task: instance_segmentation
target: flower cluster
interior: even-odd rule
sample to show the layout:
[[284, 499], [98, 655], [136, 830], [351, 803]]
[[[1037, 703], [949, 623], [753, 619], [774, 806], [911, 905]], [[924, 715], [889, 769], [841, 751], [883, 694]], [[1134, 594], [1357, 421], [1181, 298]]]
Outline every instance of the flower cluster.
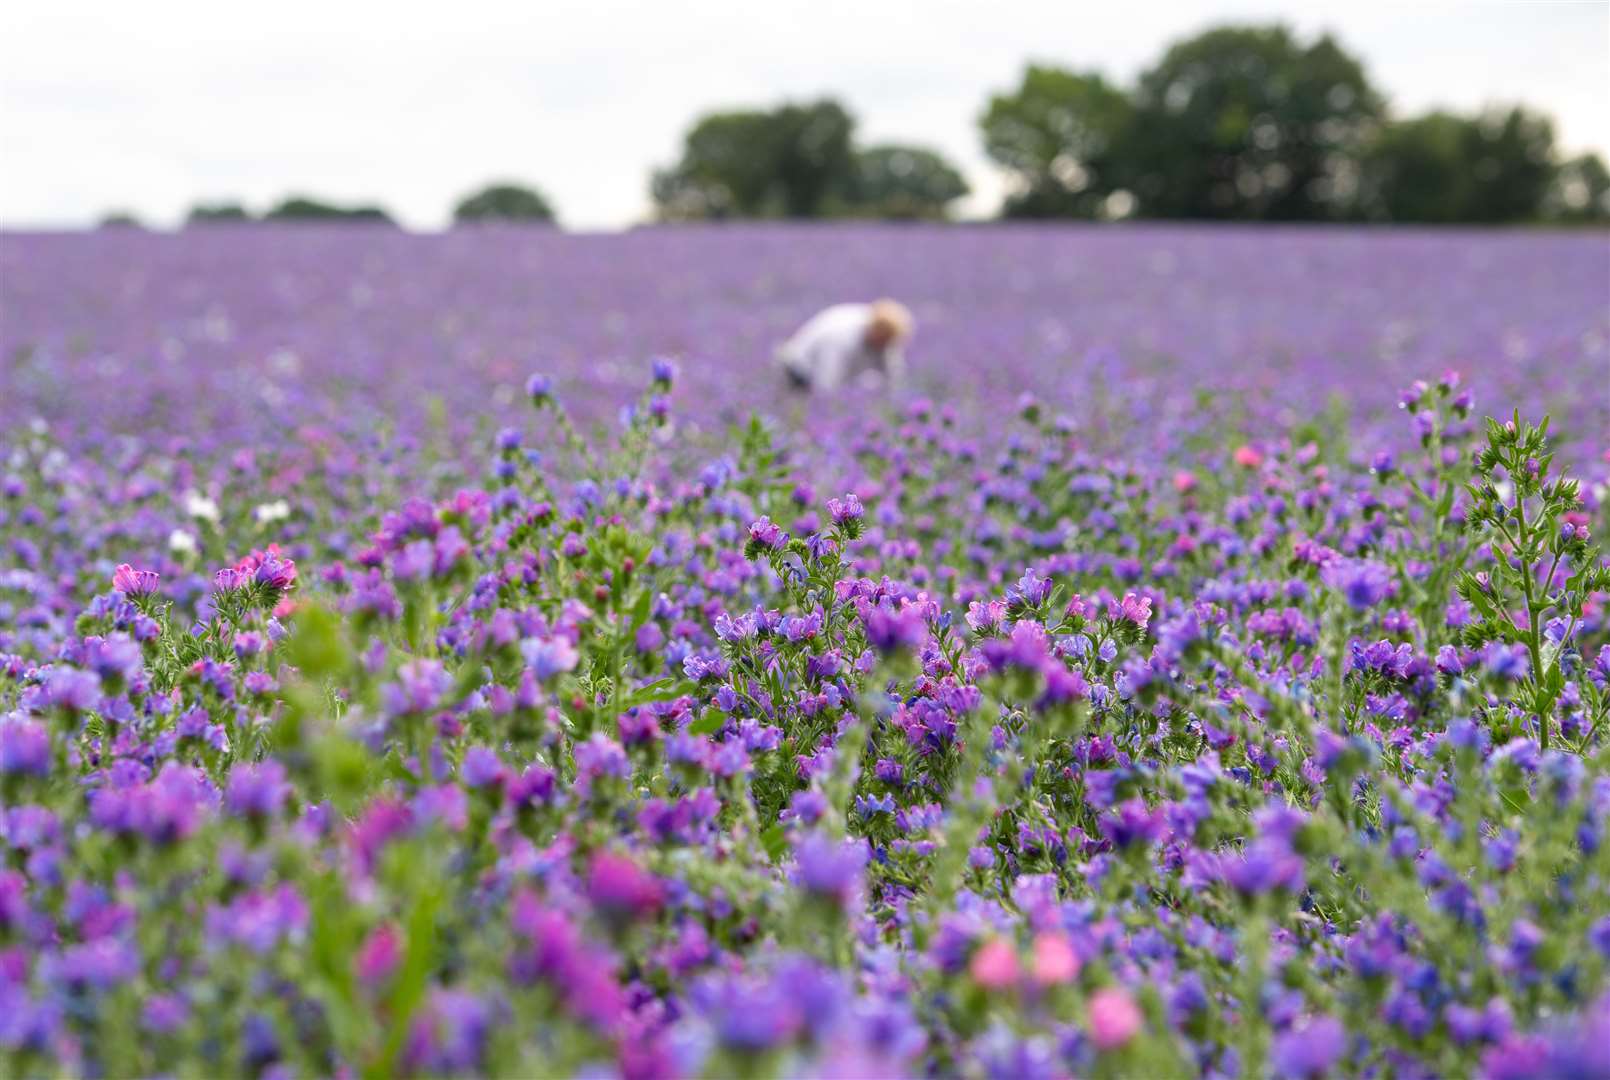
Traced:
[[700, 393], [698, 365], [657, 360], [628, 409], [595, 409], [565, 373], [505, 376], [511, 390], [474, 438], [362, 443], [360, 418], [310, 410], [294, 448], [125, 443], [28, 430], [0, 465], [0, 809], [0, 1073], [141, 1075], [1038, 1076], [1599, 1075], [1610, 1024], [1610, 630], [1605, 465], [1520, 420], [1483, 425], [1458, 377], [1411, 385], [1398, 433], [1360, 404], [1354, 446], [1276, 404], [1221, 415], [1147, 414], [1162, 398], [1138, 385], [1092, 425], [1049, 389], [985, 415], [918, 398], [829, 439], [759, 419], [718, 438], [672, 406]]

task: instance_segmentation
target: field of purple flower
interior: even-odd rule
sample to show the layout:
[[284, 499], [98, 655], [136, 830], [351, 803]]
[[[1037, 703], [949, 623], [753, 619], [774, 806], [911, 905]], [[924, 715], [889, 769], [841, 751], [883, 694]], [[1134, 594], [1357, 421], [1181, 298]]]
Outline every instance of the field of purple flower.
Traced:
[[[907, 228], [656, 230], [607, 237], [496, 229], [417, 237], [384, 229], [224, 228], [0, 239], [0, 1074], [126, 1075], [1538, 1076], [1610, 1074], [1610, 569], [1598, 545], [1610, 520], [1610, 260], [1602, 235], [1328, 230]], [[791, 401], [767, 362], [772, 344], [823, 303], [886, 294], [910, 303], [919, 322], [907, 392]]]

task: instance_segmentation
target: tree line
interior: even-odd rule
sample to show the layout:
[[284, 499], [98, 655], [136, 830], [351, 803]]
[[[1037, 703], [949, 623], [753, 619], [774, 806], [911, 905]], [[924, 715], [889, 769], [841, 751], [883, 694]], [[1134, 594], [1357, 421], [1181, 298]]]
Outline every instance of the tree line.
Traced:
[[[1010, 219], [1188, 219], [1293, 222], [1514, 223], [1610, 223], [1610, 171], [1597, 153], [1564, 159], [1550, 117], [1519, 103], [1466, 115], [1442, 111], [1396, 117], [1360, 62], [1326, 33], [1305, 41], [1283, 25], [1222, 26], [1174, 43], [1127, 87], [1094, 72], [1030, 63], [1016, 86], [991, 96], [977, 119], [984, 152], [1009, 178], [1000, 216]], [[854, 115], [838, 100], [822, 100], [706, 113], [685, 132], [679, 159], [653, 172], [649, 188], [658, 221], [855, 218], [942, 220], [969, 190], [960, 171], [933, 149], [903, 144], [859, 145]], [[497, 183], [467, 195], [454, 208], [454, 222], [556, 220], [552, 202], [527, 184]], [[390, 221], [381, 207], [337, 205], [302, 196], [286, 199], [259, 217], [269, 221], [339, 220]], [[196, 205], [188, 217], [192, 223], [258, 220], [237, 203]]]

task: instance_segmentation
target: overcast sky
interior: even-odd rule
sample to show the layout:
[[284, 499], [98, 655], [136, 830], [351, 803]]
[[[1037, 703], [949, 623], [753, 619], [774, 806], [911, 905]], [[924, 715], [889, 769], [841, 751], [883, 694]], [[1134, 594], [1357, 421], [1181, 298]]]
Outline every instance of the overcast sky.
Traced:
[[252, 5], [167, 1], [0, 0], [0, 222], [13, 226], [86, 225], [111, 208], [127, 208], [152, 224], [173, 224], [196, 199], [238, 198], [258, 210], [289, 191], [382, 203], [411, 227], [440, 226], [456, 196], [490, 178], [517, 178], [542, 187], [572, 228], [616, 228], [645, 218], [648, 172], [675, 157], [682, 131], [700, 110], [834, 93], [858, 115], [861, 141], [893, 139], [935, 146], [961, 165], [976, 189], [965, 210], [985, 214], [998, 202], [1001, 181], [979, 150], [975, 121], [988, 93], [1013, 85], [1026, 59], [1097, 69], [1127, 82], [1170, 41], [1219, 21], [1284, 19], [1306, 34], [1328, 29], [1358, 55], [1399, 112], [1518, 99], [1553, 113], [1565, 149], [1610, 149], [1610, 2], [1531, 3], [1328, 0], [1094, 3], [1071, 0], [836, 0], [655, 3], [651, 0], [540, 0], [358, 3], [347, 0]]

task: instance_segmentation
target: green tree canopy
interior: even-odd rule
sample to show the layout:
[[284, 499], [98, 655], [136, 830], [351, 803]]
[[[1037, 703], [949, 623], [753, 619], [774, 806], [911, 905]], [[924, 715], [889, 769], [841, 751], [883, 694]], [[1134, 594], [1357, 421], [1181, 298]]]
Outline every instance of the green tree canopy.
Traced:
[[782, 217], [801, 218], [819, 217], [828, 213], [835, 199], [842, 199], [853, 183], [853, 117], [835, 101], [825, 100], [804, 104], [787, 104], [768, 111], [752, 110], [730, 111], [703, 116], [685, 136], [682, 158], [672, 167], [655, 172], [650, 189], [660, 216], [669, 220]]
[[1358, 183], [1356, 156], [1383, 113], [1382, 99], [1368, 81], [1360, 63], [1326, 35], [1305, 47], [1284, 26], [1232, 26], [1212, 30], [1174, 45], [1138, 82], [1134, 112], [1121, 153], [1135, 172], [1132, 185], [1143, 215], [1158, 217], [1303, 220], [1338, 218], [1351, 214]]
[[98, 223], [99, 228], [126, 228], [143, 229], [143, 225], [133, 213], [123, 210], [114, 210], [108, 212], [101, 217]]
[[214, 203], [198, 203], [191, 208], [187, 215], [187, 224], [202, 224], [218, 222], [241, 222], [250, 220], [251, 216], [241, 204], [234, 202], [218, 202]]
[[1466, 155], [1469, 120], [1444, 112], [1436, 112], [1383, 126], [1364, 154], [1360, 201], [1370, 217], [1398, 222], [1445, 223], [1463, 220], [1469, 212], [1472, 175]]
[[1472, 174], [1467, 220], [1481, 222], [1516, 222], [1538, 216], [1556, 174], [1553, 120], [1519, 105], [1504, 109], [1490, 109], [1472, 120], [1465, 135], [1465, 154]]
[[554, 222], [555, 214], [548, 200], [536, 189], [513, 183], [504, 182], [491, 184], [463, 198], [456, 204], [453, 215], [455, 223], [485, 221]]
[[898, 145], [881, 145], [857, 151], [854, 161], [854, 170], [848, 197], [848, 209], [851, 214], [892, 219], [942, 219], [951, 202], [968, 194], [969, 188], [959, 171], [936, 152], [922, 148]]
[[376, 206], [344, 207], [303, 196], [292, 196], [285, 199], [264, 215], [264, 221], [328, 221], [367, 222], [391, 224], [392, 220], [385, 210]]
[[1579, 156], [1563, 163], [1558, 170], [1545, 202], [1545, 214], [1552, 220], [1570, 223], [1610, 223], [1610, 170], [1600, 155], [1591, 153]]
[[1363, 155], [1362, 208], [1373, 219], [1400, 222], [1442, 223], [1465, 222], [1502, 223], [1535, 219], [1543, 213], [1556, 175], [1552, 125], [1546, 118], [1520, 107], [1490, 110], [1473, 118], [1435, 112], [1383, 126]]
[[1130, 122], [1131, 106], [1125, 94], [1096, 74], [1083, 74], [1047, 66], [1029, 65], [1017, 90], [993, 96], [979, 122], [987, 155], [1008, 171], [1013, 189], [1002, 211], [1007, 217], [1096, 217], [1105, 200], [1121, 183], [1118, 153], [1120, 140]]

